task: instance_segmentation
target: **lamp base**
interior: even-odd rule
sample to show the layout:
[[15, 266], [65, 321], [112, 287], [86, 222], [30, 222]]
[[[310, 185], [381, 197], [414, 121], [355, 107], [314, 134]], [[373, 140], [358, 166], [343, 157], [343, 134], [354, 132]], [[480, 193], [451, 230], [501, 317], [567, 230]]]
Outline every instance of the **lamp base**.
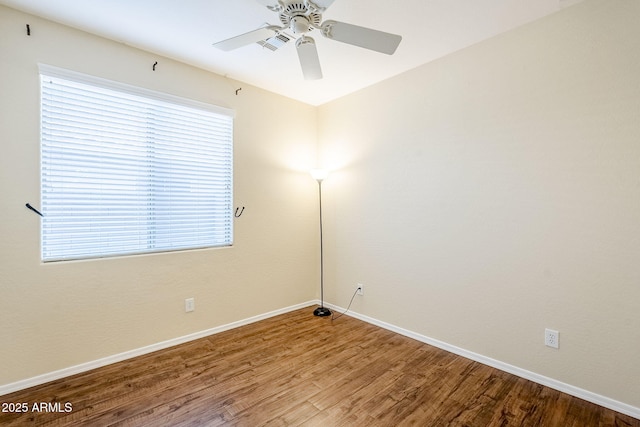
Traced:
[[322, 307], [318, 307], [313, 311], [314, 316], [323, 317], [329, 316], [332, 314], [330, 310], [328, 308]]

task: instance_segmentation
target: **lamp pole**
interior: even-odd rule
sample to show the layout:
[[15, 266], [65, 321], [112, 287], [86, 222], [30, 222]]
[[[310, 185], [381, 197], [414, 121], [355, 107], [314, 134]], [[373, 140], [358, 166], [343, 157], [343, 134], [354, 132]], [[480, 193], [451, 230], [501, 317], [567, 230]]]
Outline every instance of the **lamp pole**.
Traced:
[[321, 302], [320, 307], [316, 308], [313, 313], [316, 316], [323, 317], [331, 315], [331, 311], [327, 308], [324, 307], [324, 264], [323, 241], [323, 231], [322, 208], [322, 182], [328, 174], [326, 170], [320, 170], [316, 169], [311, 171], [312, 176], [318, 183], [319, 209], [320, 242], [320, 256]]

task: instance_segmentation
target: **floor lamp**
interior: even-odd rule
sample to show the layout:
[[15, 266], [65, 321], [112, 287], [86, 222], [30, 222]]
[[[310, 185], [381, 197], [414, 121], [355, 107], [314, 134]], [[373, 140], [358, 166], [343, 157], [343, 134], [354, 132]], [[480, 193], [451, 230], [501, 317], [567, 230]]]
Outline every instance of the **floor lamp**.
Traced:
[[316, 316], [323, 317], [331, 315], [331, 311], [327, 308], [324, 307], [323, 289], [324, 285], [323, 244], [323, 233], [322, 210], [322, 191], [321, 187], [322, 181], [328, 176], [328, 171], [323, 169], [314, 169], [310, 171], [312, 177], [318, 182], [319, 206], [320, 241], [320, 267], [321, 301], [320, 307], [316, 308], [313, 313]]

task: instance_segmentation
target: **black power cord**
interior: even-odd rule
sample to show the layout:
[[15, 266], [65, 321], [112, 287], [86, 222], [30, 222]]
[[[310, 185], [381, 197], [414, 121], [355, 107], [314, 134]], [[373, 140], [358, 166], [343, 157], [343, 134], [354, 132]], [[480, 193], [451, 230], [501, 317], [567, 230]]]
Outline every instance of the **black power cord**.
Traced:
[[361, 288], [357, 288], [352, 296], [348, 306], [346, 310], [338, 315], [339, 316], [335, 316], [335, 312], [332, 313], [331, 321], [333, 322], [334, 320], [339, 318], [348, 312], [356, 295], [357, 295], [358, 291]]

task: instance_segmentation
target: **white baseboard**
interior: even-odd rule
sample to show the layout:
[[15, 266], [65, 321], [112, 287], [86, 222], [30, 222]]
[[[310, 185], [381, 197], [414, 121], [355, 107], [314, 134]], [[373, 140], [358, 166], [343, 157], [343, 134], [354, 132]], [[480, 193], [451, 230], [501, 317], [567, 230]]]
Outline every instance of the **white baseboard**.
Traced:
[[[640, 419], [640, 408], [582, 389], [536, 373], [490, 358], [408, 330], [396, 326], [349, 310], [347, 315], [408, 337], [469, 359], [545, 386], [615, 411], [635, 418]], [[345, 308], [326, 303], [324, 305], [339, 312], [344, 312]]]
[[316, 300], [307, 302], [284, 308], [202, 331], [125, 352], [52, 372], [0, 386], [0, 396], [4, 395], [73, 375], [85, 372], [101, 367], [174, 346], [205, 337], [232, 329], [292, 311], [317, 304]]

